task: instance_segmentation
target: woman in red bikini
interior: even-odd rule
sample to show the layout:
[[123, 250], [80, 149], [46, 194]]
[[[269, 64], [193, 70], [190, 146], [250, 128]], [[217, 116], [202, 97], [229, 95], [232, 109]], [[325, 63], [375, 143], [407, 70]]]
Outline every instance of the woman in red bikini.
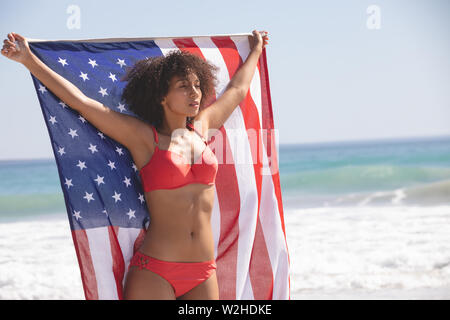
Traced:
[[210, 222], [214, 198], [214, 184], [218, 166], [217, 160], [207, 144], [212, 132], [220, 128], [243, 99], [247, 93], [261, 53], [268, 40], [267, 33], [254, 30], [252, 40], [252, 49], [246, 60], [233, 77], [224, 93], [207, 108], [200, 110], [214, 91], [215, 67], [195, 56], [187, 53], [173, 52], [165, 57], [151, 58], [138, 61], [125, 77], [128, 82], [123, 92], [123, 99], [138, 118], [116, 112], [83, 94], [78, 88], [43, 64], [29, 49], [27, 39], [16, 33], [9, 33], [0, 53], [6, 57], [22, 64], [52, 92], [101, 131], [128, 148], [136, 165], [139, 169], [151, 222], [142, 245], [131, 260], [124, 288], [124, 299], [219, 299], [218, 285], [215, 270], [213, 234]]

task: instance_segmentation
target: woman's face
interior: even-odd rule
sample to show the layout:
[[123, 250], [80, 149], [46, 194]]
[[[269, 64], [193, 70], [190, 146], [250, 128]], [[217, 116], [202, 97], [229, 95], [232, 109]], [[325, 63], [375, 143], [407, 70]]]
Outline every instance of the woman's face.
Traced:
[[163, 100], [161, 104], [170, 109], [171, 112], [191, 117], [196, 116], [199, 111], [200, 104], [202, 97], [202, 93], [200, 87], [200, 81], [195, 73], [189, 73], [186, 78], [177, 76], [175, 76], [171, 79], [167, 96]]

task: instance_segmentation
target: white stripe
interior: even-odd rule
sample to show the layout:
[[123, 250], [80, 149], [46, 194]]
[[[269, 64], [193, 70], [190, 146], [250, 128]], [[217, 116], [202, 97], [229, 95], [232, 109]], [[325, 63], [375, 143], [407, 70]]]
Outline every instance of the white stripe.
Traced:
[[242, 297], [239, 298], [237, 297], [236, 296], [236, 300], [242, 299], [249, 300], [254, 300], [254, 297], [252, 288], [251, 284], [250, 275], [248, 272], [245, 281], [245, 285], [243, 288]]
[[164, 56], [166, 56], [172, 51], [179, 51], [178, 47], [176, 46], [172, 40], [173, 39], [157, 39], [159, 40], [155, 40], [155, 44], [159, 47], [162, 52]]
[[209, 38], [193, 38], [194, 42], [201, 51], [205, 59], [218, 67], [217, 76], [216, 98], [219, 98], [222, 94], [230, 80], [229, 78], [228, 71], [227, 67], [220, 52], [217, 48], [213, 41]]
[[96, 279], [97, 283], [98, 295], [99, 300], [117, 300], [118, 298], [117, 288], [113, 271], [113, 264], [111, 250], [111, 245], [109, 239], [108, 227], [102, 227], [100, 228], [94, 228], [85, 230], [87, 236]]
[[[262, 129], [262, 113], [261, 92], [261, 88], [260, 75], [257, 67], [255, 72], [250, 85], [250, 94], [258, 112], [260, 126]], [[231, 38], [235, 44], [240, 56], [243, 62], [248, 56], [250, 52], [250, 45], [246, 37], [231, 37]]]
[[124, 271], [123, 286], [125, 283], [125, 281], [128, 270], [129, 263], [133, 255], [134, 244], [141, 230], [137, 228], [119, 228], [118, 231], [117, 237], [122, 253], [124, 261], [124, 267], [125, 267]]
[[[258, 202], [258, 198], [253, 165], [251, 161], [244, 163], [237, 163], [236, 159], [242, 159], [242, 154], [251, 156], [249, 141], [246, 135], [244, 119], [240, 108], [236, 108], [224, 124], [235, 164], [236, 173], [240, 197], [239, 232], [238, 245], [236, 285], [236, 299], [253, 299], [253, 294], [251, 284], [249, 280], [249, 268], [251, 255], [255, 234]], [[222, 94], [230, 80], [227, 67], [222, 56], [211, 39], [201, 38], [195, 38], [194, 41], [201, 50], [205, 58], [212, 63], [219, 67], [217, 78], [219, 82], [218, 87], [218, 96]]]

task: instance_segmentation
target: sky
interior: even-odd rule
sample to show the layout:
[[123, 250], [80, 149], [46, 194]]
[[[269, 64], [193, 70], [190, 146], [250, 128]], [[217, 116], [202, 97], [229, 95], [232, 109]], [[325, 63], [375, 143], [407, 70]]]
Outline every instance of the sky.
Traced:
[[[450, 0], [340, 0], [293, 1], [237, 0], [218, 1], [208, 0], [168, 1], [39, 0], [35, 1], [3, 1], [0, 5], [0, 36], [4, 38], [10, 32], [16, 32], [28, 38], [54, 40], [130, 37], [184, 36], [249, 33], [254, 29], [268, 31], [270, 38], [267, 54], [274, 120], [280, 144], [309, 143], [443, 136], [450, 136]], [[23, 66], [0, 55], [0, 160], [11, 159], [53, 158], [49, 137], [29, 71]], [[79, 28], [72, 23], [73, 12], [67, 12], [72, 4], [79, 8]]]

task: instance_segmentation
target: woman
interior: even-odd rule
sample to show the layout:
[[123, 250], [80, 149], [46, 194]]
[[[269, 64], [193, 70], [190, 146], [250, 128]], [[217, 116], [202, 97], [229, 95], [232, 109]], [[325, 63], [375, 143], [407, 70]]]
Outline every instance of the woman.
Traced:
[[251, 39], [251, 51], [247, 58], [231, 80], [223, 94], [207, 108], [200, 110], [214, 91], [215, 67], [193, 55], [175, 52], [165, 57], [152, 58], [138, 61], [125, 77], [128, 82], [122, 97], [138, 118], [116, 112], [106, 107], [99, 102], [85, 96], [78, 88], [43, 64], [30, 50], [26, 38], [16, 33], [9, 33], [0, 53], [8, 58], [23, 64], [29, 71], [66, 104], [78, 112], [98, 129], [123, 145], [129, 150], [140, 174], [151, 222], [142, 245], [132, 258], [125, 283], [124, 299], [219, 299], [214, 257], [214, 243], [210, 221], [214, 199], [214, 183], [218, 166], [217, 159], [207, 145], [208, 133], [221, 127], [233, 111], [245, 97], [262, 51], [268, 40], [266, 32], [261, 33], [254, 30]]

